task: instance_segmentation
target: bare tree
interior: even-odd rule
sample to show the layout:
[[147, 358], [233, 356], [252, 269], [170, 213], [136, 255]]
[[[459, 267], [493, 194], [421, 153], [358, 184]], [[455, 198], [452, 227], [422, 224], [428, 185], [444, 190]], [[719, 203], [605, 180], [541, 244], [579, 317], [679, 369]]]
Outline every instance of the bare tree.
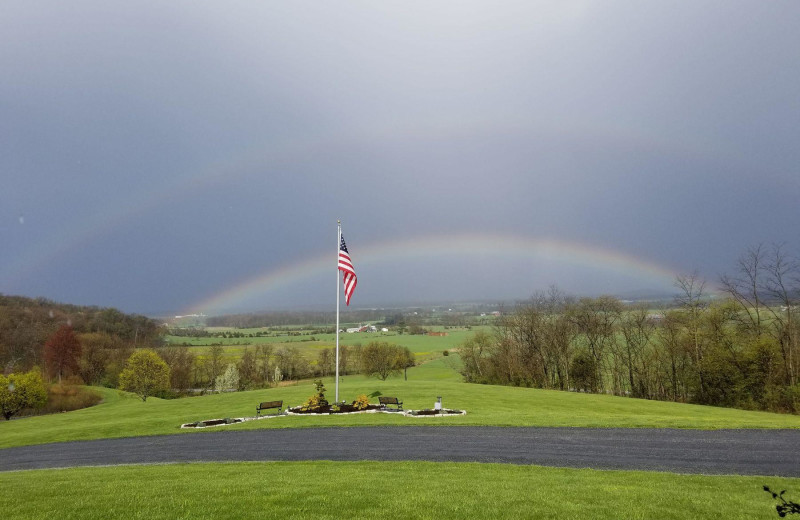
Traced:
[[256, 345], [255, 350], [255, 355], [258, 366], [258, 375], [257, 380], [265, 383], [269, 383], [271, 374], [273, 370], [271, 363], [273, 352], [273, 346], [268, 344], [262, 344], [260, 345]]
[[767, 307], [773, 320], [772, 333], [779, 342], [786, 369], [787, 384], [793, 385], [797, 383], [798, 344], [798, 337], [800, 333], [797, 314], [800, 301], [800, 263], [786, 254], [782, 244], [775, 244], [773, 248], [770, 260], [766, 265], [767, 279], [765, 285], [765, 289], [768, 295], [778, 303], [778, 307]]
[[335, 362], [335, 354], [332, 349], [326, 348], [319, 351], [317, 358], [317, 363], [318, 369], [320, 376], [325, 377], [333, 371]]
[[192, 381], [192, 374], [196, 358], [194, 354], [186, 347], [180, 347], [177, 346], [159, 349], [159, 356], [166, 362], [170, 369], [170, 384], [171, 388], [180, 392], [186, 391], [191, 387]]
[[206, 366], [208, 373], [208, 384], [210, 388], [213, 388], [217, 377], [222, 374], [223, 368], [222, 358], [224, 351], [223, 347], [220, 345], [212, 345], [208, 353], [206, 361]]
[[797, 381], [797, 360], [798, 354], [797, 307], [800, 294], [800, 264], [786, 253], [782, 244], [775, 244], [769, 252], [760, 245], [751, 248], [739, 259], [737, 274], [733, 276], [722, 275], [721, 283], [724, 290], [739, 306], [741, 310], [737, 315], [742, 324], [757, 337], [764, 333], [768, 333], [779, 343], [784, 364], [786, 384], [794, 385]]
[[721, 276], [720, 281], [723, 290], [741, 307], [741, 311], [738, 315], [743, 323], [750, 329], [755, 336], [759, 336], [762, 332], [762, 309], [761, 294], [764, 288], [764, 281], [763, 276], [766, 268], [765, 261], [765, 252], [761, 244], [750, 248], [738, 259], [736, 275], [732, 276], [725, 275]]
[[607, 359], [606, 352], [615, 341], [616, 328], [622, 312], [622, 303], [617, 299], [610, 296], [601, 296], [597, 298], [582, 298], [575, 304], [571, 305], [568, 309], [568, 314], [578, 333], [584, 337], [589, 353], [594, 359], [597, 375], [596, 379], [602, 388], [604, 381], [603, 372], [605, 372]]
[[669, 383], [665, 397], [674, 401], [685, 401], [688, 397], [687, 381], [685, 376], [688, 363], [687, 355], [688, 351], [684, 341], [685, 337], [683, 333], [684, 329], [685, 316], [675, 310], [664, 313], [656, 338], [659, 348], [655, 350], [661, 365], [661, 369]]
[[700, 278], [699, 273], [695, 271], [689, 275], [680, 275], [676, 277], [675, 285], [680, 291], [676, 298], [676, 303], [680, 306], [686, 317], [684, 324], [692, 345], [695, 365], [697, 369], [699, 397], [700, 402], [705, 402], [707, 393], [703, 367], [704, 347], [701, 336], [701, 318], [707, 307], [707, 302], [705, 296], [705, 281]]
[[649, 397], [649, 373], [646, 358], [647, 353], [655, 327], [654, 322], [650, 319], [648, 307], [642, 304], [625, 313], [620, 323], [620, 327], [624, 340], [624, 350], [622, 354], [627, 370], [630, 390], [634, 397]]

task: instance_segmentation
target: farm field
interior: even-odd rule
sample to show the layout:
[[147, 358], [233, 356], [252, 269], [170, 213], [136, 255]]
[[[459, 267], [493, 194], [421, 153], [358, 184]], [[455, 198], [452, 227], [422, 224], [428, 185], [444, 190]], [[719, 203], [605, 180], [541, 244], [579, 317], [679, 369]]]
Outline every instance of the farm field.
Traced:
[[[299, 349], [302, 355], [310, 361], [315, 361], [318, 351], [322, 349], [335, 347], [335, 334], [320, 334], [308, 329], [299, 329], [293, 332], [301, 335], [291, 335], [286, 331], [278, 331], [269, 336], [251, 337], [212, 337], [166, 336], [166, 345], [171, 346], [188, 346], [191, 352], [201, 357], [206, 355], [211, 345], [220, 344], [223, 348], [223, 363], [238, 362], [246, 348], [251, 348], [257, 345], [269, 344], [275, 349], [293, 347]], [[379, 341], [406, 347], [415, 354], [416, 362], [424, 362], [439, 357], [443, 351], [456, 348], [467, 338], [479, 330], [489, 330], [488, 326], [445, 330], [444, 327], [428, 327], [433, 332], [446, 332], [448, 336], [437, 336], [401, 334], [390, 332], [340, 334], [340, 345], [350, 346], [365, 345], [372, 341]], [[236, 332], [247, 335], [262, 332], [266, 329], [237, 329], [217, 327], [208, 327], [206, 331], [219, 333], [224, 332]]]
[[[340, 398], [351, 402], [360, 394], [371, 394], [377, 391], [384, 395], [400, 397], [406, 409], [432, 408], [437, 396], [443, 396], [444, 407], [468, 410], [467, 416], [446, 417], [447, 425], [631, 427], [662, 427], [712, 429], [727, 428], [800, 428], [800, 416], [654, 401], [602, 395], [463, 383], [455, 369], [457, 355], [450, 355], [408, 370], [408, 381], [399, 376], [382, 381], [358, 375], [343, 377], [340, 386]], [[115, 390], [99, 389], [106, 400], [100, 405], [67, 413], [34, 417], [0, 423], [0, 448], [62, 441], [163, 434], [203, 434], [179, 429], [181, 424], [204, 419], [255, 416], [255, 406], [262, 401], [283, 399], [285, 406], [301, 405], [315, 390], [310, 380], [295, 385], [244, 392], [237, 392], [171, 400], [149, 398], [145, 403], [133, 395]], [[390, 414], [364, 414], [336, 416], [287, 416], [226, 426], [225, 430], [268, 428], [436, 424]], [[327, 397], [332, 400], [334, 393], [334, 380], [326, 377]]]
[[116, 517], [137, 518], [363, 518], [576, 518], [599, 519], [636, 518], [682, 519], [691, 518], [763, 519], [776, 518], [773, 499], [761, 489], [766, 484], [776, 489], [799, 490], [800, 479], [761, 477], [678, 475], [669, 473], [588, 470], [468, 463], [388, 462], [318, 462], [181, 464], [0, 472], [0, 507], [8, 519], [66, 518], [103, 519]]

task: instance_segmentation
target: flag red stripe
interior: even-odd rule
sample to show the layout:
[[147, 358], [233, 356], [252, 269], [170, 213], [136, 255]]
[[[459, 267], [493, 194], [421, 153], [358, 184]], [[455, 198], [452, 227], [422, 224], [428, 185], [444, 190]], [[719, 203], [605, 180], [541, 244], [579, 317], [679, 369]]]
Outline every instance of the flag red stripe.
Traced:
[[349, 305], [350, 300], [357, 284], [357, 279], [353, 265], [348, 252], [346, 250], [346, 246], [343, 238], [341, 238], [338, 262], [338, 268], [343, 274], [343, 280], [346, 305]]

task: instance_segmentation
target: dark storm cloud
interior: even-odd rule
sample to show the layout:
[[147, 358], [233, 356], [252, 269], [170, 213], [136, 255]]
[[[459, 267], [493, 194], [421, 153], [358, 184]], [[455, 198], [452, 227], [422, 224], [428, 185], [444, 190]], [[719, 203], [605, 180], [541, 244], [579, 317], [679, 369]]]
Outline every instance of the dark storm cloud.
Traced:
[[[758, 242], [785, 241], [800, 248], [796, 203], [800, 190], [798, 134], [800, 62], [800, 9], [795, 2], [702, 2], [667, 4], [633, 2], [515, 3], [235, 3], [187, 2], [118, 4], [88, 2], [68, 3], [5, 2], [0, 8], [0, 163], [4, 190], [0, 191], [0, 291], [144, 311], [185, 308], [240, 281], [320, 253], [333, 242], [336, 218], [342, 218], [355, 260], [360, 244], [435, 234], [480, 232], [555, 238], [614, 250], [678, 269], [700, 268], [710, 279], [730, 267], [743, 248]], [[474, 297], [519, 298], [550, 283], [577, 284], [588, 292], [607, 289], [604, 272], [581, 274], [541, 265], [542, 277], [520, 276], [521, 267], [496, 273], [498, 294], [490, 296], [482, 284]], [[451, 261], [430, 281], [428, 298], [467, 297], [472, 264]], [[400, 281], [381, 282], [384, 294], [362, 293], [381, 302], [410, 297]], [[326, 292], [286, 295], [283, 301], [301, 306]], [[391, 270], [390, 279], [409, 274]]]

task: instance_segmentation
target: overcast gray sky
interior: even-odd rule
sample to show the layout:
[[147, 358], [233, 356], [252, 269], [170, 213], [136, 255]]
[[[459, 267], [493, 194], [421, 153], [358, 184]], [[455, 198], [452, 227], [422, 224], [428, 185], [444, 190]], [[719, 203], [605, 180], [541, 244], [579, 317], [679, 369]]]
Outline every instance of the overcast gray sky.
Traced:
[[554, 283], [575, 294], [668, 290], [670, 273], [697, 270], [711, 280], [730, 269], [747, 246], [784, 241], [794, 254], [800, 246], [800, 2], [707, 2], [203, 2], [5, 1], [0, 7], [0, 291], [140, 312], [217, 311], [332, 305], [336, 224], [339, 217], [359, 276], [353, 306], [450, 299], [515, 299]]

